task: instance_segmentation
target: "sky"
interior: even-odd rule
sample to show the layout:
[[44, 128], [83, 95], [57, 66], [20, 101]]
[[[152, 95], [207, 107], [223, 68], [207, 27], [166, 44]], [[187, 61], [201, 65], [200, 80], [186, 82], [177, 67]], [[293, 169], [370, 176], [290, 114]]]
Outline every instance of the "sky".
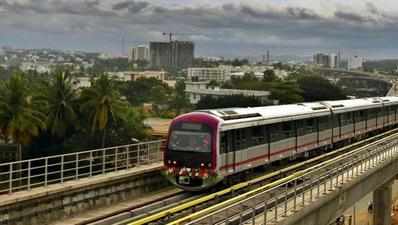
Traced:
[[[398, 58], [398, 2], [394, 0], [283, 0], [0, 0], [0, 46], [9, 46], [17, 48], [49, 48], [103, 52], [108, 52], [118, 55], [127, 53], [126, 47], [147, 44], [151, 41], [166, 41], [167, 37], [162, 35], [163, 31], [181, 34], [174, 37], [178, 40], [190, 40], [195, 42], [195, 52], [197, 56], [214, 56], [239, 57], [262, 55], [269, 49], [271, 54], [309, 56], [316, 52], [332, 53], [339, 51], [349, 55], [360, 55], [370, 58]], [[122, 51], [122, 39], [126, 40]]]

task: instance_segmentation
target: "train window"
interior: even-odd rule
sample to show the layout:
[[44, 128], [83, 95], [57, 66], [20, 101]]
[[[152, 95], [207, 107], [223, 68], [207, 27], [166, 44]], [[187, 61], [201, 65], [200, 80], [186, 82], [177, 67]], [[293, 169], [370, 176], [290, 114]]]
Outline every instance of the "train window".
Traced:
[[319, 130], [322, 131], [330, 128], [330, 116], [326, 116], [318, 118], [319, 124]]
[[358, 111], [354, 112], [355, 122], [361, 122], [365, 120], [366, 120], [366, 115], [364, 110], [360, 110], [362, 111]]
[[339, 119], [340, 115], [336, 114], [333, 114], [332, 119], [333, 126], [334, 128], [338, 128], [340, 126], [339, 123]]
[[341, 126], [344, 126], [348, 125], [353, 124], [353, 113], [351, 112], [347, 112], [349, 113], [345, 113], [341, 114]]
[[307, 134], [309, 134], [317, 131], [317, 125], [315, 119], [311, 118], [303, 120], [300, 120], [296, 122], [297, 126], [298, 134], [300, 136]]
[[270, 125], [270, 132], [271, 142], [274, 142], [279, 141], [285, 138], [284, 132], [283, 132], [281, 123], [277, 123], [279, 124], [274, 124]]
[[373, 119], [377, 117], [377, 109], [369, 109], [368, 111], [367, 109], [368, 115], [368, 120]]
[[282, 130], [284, 134], [285, 138], [287, 138], [294, 137], [295, 135], [295, 122], [293, 121], [288, 121], [290, 122], [286, 122], [282, 123]]
[[227, 151], [227, 146], [228, 140], [227, 133], [225, 132], [221, 132], [220, 145], [220, 153], [226, 153]]
[[254, 147], [254, 145], [258, 145], [266, 143], [266, 131], [265, 126], [256, 126], [251, 129], [251, 139], [252, 139], [251, 143]]
[[316, 132], [316, 126], [315, 119], [313, 118], [308, 118], [310, 119], [306, 119], [305, 122], [305, 133], [307, 134], [311, 133]]
[[239, 129], [235, 130], [235, 150], [239, 150], [245, 148], [247, 143], [247, 128], [242, 128], [244, 129]]
[[180, 151], [203, 152], [210, 152], [210, 144], [211, 138], [210, 133], [204, 132], [196, 132], [188, 131], [174, 130], [171, 134], [169, 143], [169, 147], [171, 150]]

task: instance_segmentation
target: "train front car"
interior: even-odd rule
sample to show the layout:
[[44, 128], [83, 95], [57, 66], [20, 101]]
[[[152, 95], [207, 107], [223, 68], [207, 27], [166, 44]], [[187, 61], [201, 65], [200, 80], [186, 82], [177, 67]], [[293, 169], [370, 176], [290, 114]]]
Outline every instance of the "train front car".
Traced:
[[220, 120], [214, 116], [206, 113], [198, 112], [191, 113], [182, 115], [173, 120], [171, 124], [164, 154], [165, 175], [173, 184], [185, 190], [192, 191], [199, 191], [204, 190], [218, 183], [223, 178], [216, 172], [217, 164], [218, 135]]

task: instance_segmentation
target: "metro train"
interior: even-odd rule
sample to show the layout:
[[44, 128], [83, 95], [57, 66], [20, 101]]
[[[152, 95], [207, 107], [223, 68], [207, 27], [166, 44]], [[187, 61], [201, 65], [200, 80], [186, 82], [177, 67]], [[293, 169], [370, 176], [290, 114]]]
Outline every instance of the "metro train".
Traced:
[[182, 189], [190, 191], [199, 191], [208, 189], [224, 179], [250, 169], [285, 159], [290, 159], [305, 156], [320, 149], [325, 150], [333, 149], [337, 145], [345, 144], [357, 139], [395, 127], [398, 123], [398, 97], [378, 97], [348, 100], [329, 101], [248, 108], [232, 108], [196, 111], [178, 116], [171, 122], [164, 152], [164, 173], [170, 182]]

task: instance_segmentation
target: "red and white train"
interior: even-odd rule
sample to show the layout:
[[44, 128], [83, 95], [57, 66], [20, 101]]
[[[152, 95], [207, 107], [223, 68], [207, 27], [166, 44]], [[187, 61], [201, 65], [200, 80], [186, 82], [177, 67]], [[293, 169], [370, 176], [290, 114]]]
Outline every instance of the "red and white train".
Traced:
[[196, 111], [176, 117], [171, 124], [164, 154], [165, 175], [175, 185], [185, 190], [194, 191], [204, 190], [216, 184], [227, 177], [255, 167], [261, 166], [275, 161], [304, 155], [313, 150], [320, 149], [331, 149], [335, 144], [348, 142], [356, 138], [361, 138], [369, 134], [392, 128], [398, 123], [398, 97], [373, 98], [306, 103], [248, 108], [234, 108]]

